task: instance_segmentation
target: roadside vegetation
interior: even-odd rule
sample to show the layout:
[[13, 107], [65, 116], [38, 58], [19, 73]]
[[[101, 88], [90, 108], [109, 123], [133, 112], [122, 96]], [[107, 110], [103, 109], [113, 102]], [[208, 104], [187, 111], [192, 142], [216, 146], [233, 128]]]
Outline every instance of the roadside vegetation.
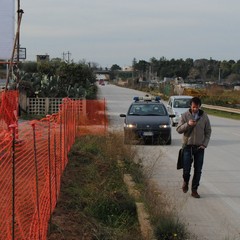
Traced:
[[48, 239], [114, 239], [134, 239], [138, 240], [142, 239], [138, 223], [135, 203], [133, 198], [128, 195], [127, 189], [123, 181], [123, 170], [118, 165], [117, 159], [122, 159], [128, 163], [128, 170], [133, 165], [130, 164], [131, 152], [128, 148], [123, 146], [120, 139], [114, 135], [108, 136], [85, 136], [77, 139], [69, 154], [69, 161], [62, 178], [62, 183], [60, 196], [49, 227], [50, 230]]
[[[209, 89], [201, 90], [191, 89], [187, 89], [184, 93], [183, 91], [183, 95], [186, 95], [197, 96], [201, 98], [203, 104], [206, 104], [225, 107], [232, 108], [240, 109], [240, 104], [239, 91], [229, 90], [224, 90], [220, 88], [217, 86], [213, 86]], [[144, 87], [146, 88], [141, 88], [135, 87], [134, 89], [140, 90], [141, 91], [150, 93], [152, 95], [156, 96], [160, 96], [163, 100], [167, 101], [171, 95], [176, 95], [176, 93], [174, 93], [174, 86], [170, 84], [167, 84], [167, 88], [166, 86], [160, 86], [159, 88], [151, 89]], [[208, 114], [221, 117], [233, 119], [240, 120], [240, 114], [227, 112], [226, 111], [214, 110], [206, 108], [203, 108]], [[168, 89], [167, 94], [166, 92], [166, 88]]]
[[222, 111], [209, 109], [205, 108], [202, 109], [205, 111], [210, 115], [212, 115], [220, 117], [227, 118], [231, 119], [240, 120], [240, 114], [235, 113], [231, 113]]
[[15, 89], [16, 85], [17, 74], [21, 80], [18, 85], [20, 92], [25, 92], [27, 97], [58, 98], [68, 97], [73, 98], [77, 98], [96, 99], [97, 89], [95, 84], [96, 78], [92, 68], [84, 61], [76, 63], [72, 62], [71, 63], [65, 62], [60, 59], [56, 58], [49, 61], [31, 62], [26, 62], [18, 64], [19, 69], [18, 73], [12, 72], [13, 83], [10, 86], [10, 88]]
[[[221, 106], [232, 108], [240, 108], [240, 104], [239, 91], [229, 90], [225, 90], [220, 87], [216, 85], [213, 85], [208, 87], [204, 89], [194, 89], [188, 88], [184, 89], [181, 95], [185, 95], [196, 96], [200, 97], [203, 103], [206, 104]], [[152, 88], [135, 86], [134, 89], [136, 89], [144, 92], [148, 92], [152, 94], [152, 95], [159, 96], [164, 100], [168, 100], [169, 97], [173, 95], [178, 95], [174, 90], [174, 84], [173, 84], [167, 83], [169, 84], [160, 84], [158, 88], [157, 87], [153, 89]]]
[[225, 60], [221, 61], [212, 59], [200, 58], [202, 59], [195, 59], [189, 58], [185, 59], [167, 59], [164, 56], [158, 59], [153, 57], [148, 60], [137, 60], [135, 57], [132, 62], [132, 71], [125, 71], [124, 76], [120, 70], [122, 69], [118, 65], [114, 65], [110, 68], [116, 78], [120, 75], [121, 79], [125, 80], [129, 78], [137, 77], [141, 76], [141, 79], [144, 81], [155, 79], [163, 80], [165, 78], [173, 78], [184, 79], [184, 81], [191, 83], [200, 83], [211, 82], [225, 84], [229, 86], [234, 83], [239, 83], [239, 78], [240, 60], [236, 61], [232, 60], [227, 61]]
[[[162, 194], [156, 189], [146, 176], [142, 165], [133, 161], [136, 156], [136, 152], [128, 145], [123, 145], [123, 140], [121, 135], [117, 133], [111, 133], [106, 136], [84, 136], [77, 139], [69, 154], [69, 162], [62, 178], [62, 183], [60, 196], [49, 226], [48, 240], [63, 239], [69, 240], [82, 239], [95, 240], [99, 239], [120, 240], [124, 239], [133, 240], [141, 240], [142, 238], [138, 221], [135, 203], [134, 199], [128, 194], [127, 188], [123, 180], [123, 173], [131, 174], [141, 194], [141, 197], [144, 202], [150, 214], [151, 222], [157, 239], [166, 240], [176, 239], [179, 240], [186, 240], [190, 236], [185, 225], [177, 218], [174, 208], [165, 198], [159, 196]], [[120, 167], [119, 160], [122, 163]]]

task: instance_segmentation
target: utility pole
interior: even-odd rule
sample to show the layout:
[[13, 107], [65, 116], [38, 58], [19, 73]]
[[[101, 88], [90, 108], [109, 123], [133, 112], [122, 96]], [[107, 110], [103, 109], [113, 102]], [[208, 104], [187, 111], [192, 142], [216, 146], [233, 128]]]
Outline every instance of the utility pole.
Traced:
[[70, 56], [71, 54], [68, 50], [67, 54], [68, 58], [67, 56], [68, 62], [69, 64], [70, 62]]
[[[17, 62], [18, 64], [19, 60], [20, 56], [19, 58], [20, 52], [20, 29], [17, 33]], [[20, 0], [18, 0], [17, 15], [18, 19], [17, 22], [19, 26], [20, 18]]]
[[[20, 27], [22, 15], [24, 13], [22, 9], [20, 9], [20, 0], [18, 0], [18, 4], [17, 15], [18, 19], [17, 22], [18, 27], [17, 36], [17, 44], [16, 42], [17, 48], [17, 56], [16, 58], [17, 62], [17, 66], [18, 66], [20, 58]], [[17, 79], [17, 83], [16, 87], [18, 88], [18, 83], [19, 85], [20, 79], [19, 72], [16, 73]]]
[[218, 82], [221, 83], [221, 68], [219, 66], [219, 71]]
[[[20, 56], [19, 55], [20, 49], [19, 45], [20, 47], [20, 28], [22, 17], [22, 16], [24, 12], [21, 8], [20, 10], [20, 0], [18, 0], [18, 8], [17, 13], [18, 17], [17, 26], [17, 30], [16, 35], [14, 41], [14, 45], [12, 50], [12, 54], [9, 67], [7, 73], [7, 78], [6, 85], [5, 89], [7, 90], [8, 85], [10, 76], [10, 73], [12, 70], [14, 62], [14, 56], [16, 52], [16, 48], [17, 50], [17, 64], [18, 66]], [[19, 76], [17, 76], [17, 86], [18, 88], [19, 80]]]
[[67, 62], [70, 63], [70, 58], [71, 54], [68, 50], [68, 52], [65, 53], [65, 52], [62, 53], [63, 57], [63, 61], [65, 61], [65, 57], [67, 54]]

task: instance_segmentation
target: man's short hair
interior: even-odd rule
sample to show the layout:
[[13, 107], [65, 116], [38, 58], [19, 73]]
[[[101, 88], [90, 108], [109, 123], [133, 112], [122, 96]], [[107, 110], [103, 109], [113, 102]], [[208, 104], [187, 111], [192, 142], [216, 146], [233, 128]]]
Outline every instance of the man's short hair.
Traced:
[[190, 104], [191, 106], [193, 102], [195, 104], [201, 106], [201, 101], [199, 97], [193, 97], [190, 102]]

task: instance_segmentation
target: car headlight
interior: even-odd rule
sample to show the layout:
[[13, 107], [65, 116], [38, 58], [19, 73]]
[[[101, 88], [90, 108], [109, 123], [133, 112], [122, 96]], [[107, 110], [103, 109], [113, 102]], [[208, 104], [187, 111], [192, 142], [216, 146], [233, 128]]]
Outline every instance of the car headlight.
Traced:
[[137, 126], [137, 124], [125, 124], [124, 126], [127, 128], [136, 128]]
[[160, 127], [158, 128], [164, 128], [164, 129], [172, 127], [168, 124], [162, 124], [158, 126]]

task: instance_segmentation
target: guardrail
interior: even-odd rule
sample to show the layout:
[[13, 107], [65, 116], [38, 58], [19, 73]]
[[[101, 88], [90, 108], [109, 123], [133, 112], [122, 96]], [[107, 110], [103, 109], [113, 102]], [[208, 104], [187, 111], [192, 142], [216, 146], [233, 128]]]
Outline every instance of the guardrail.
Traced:
[[216, 110], [228, 112], [233, 113], [240, 114], [240, 109], [231, 108], [219, 106], [212, 105], [202, 104], [203, 109], [204, 108]]

